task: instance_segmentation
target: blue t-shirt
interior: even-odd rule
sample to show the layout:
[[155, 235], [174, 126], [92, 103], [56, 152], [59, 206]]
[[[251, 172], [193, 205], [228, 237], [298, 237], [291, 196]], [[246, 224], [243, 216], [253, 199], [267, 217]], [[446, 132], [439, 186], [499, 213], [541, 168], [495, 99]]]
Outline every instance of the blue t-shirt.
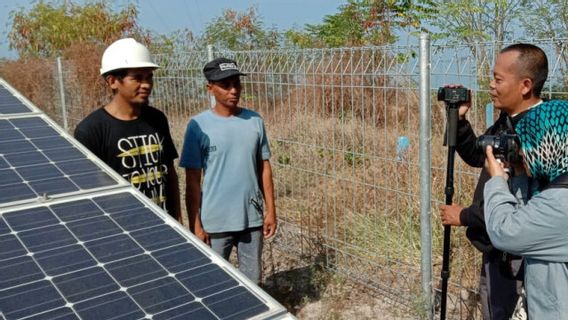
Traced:
[[257, 112], [242, 108], [240, 114], [229, 117], [223, 117], [216, 114], [211, 110], [205, 111], [192, 118], [187, 127], [180, 163], [181, 167], [193, 169], [203, 169], [204, 175], [202, 187], [201, 216], [202, 225], [206, 232], [211, 233], [241, 231], [249, 228], [263, 226], [263, 197], [259, 184], [259, 174], [258, 167], [261, 161], [270, 159], [271, 154], [263, 120]]

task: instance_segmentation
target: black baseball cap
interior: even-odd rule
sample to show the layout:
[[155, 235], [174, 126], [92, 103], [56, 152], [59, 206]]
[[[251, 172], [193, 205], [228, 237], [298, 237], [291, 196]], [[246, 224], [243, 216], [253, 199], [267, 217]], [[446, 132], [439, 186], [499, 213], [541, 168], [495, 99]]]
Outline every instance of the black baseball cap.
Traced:
[[205, 77], [208, 81], [219, 81], [236, 75], [241, 76], [247, 76], [238, 69], [237, 63], [233, 60], [225, 58], [216, 58], [206, 64], [203, 70]]

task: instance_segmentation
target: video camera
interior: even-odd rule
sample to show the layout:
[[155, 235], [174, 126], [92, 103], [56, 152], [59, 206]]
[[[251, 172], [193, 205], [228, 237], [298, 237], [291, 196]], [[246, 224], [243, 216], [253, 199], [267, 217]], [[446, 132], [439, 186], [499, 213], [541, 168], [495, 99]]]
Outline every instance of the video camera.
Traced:
[[520, 149], [516, 134], [502, 133], [498, 135], [483, 135], [479, 136], [476, 142], [476, 146], [479, 152], [484, 154], [487, 146], [492, 146], [494, 156], [498, 159], [511, 163], [511, 162], [515, 163], [520, 161], [519, 149]]
[[447, 104], [451, 106], [456, 106], [462, 103], [470, 102], [471, 98], [470, 95], [470, 91], [466, 88], [461, 87], [455, 88], [444, 87], [440, 87], [438, 90], [437, 97], [438, 101], [443, 101]]

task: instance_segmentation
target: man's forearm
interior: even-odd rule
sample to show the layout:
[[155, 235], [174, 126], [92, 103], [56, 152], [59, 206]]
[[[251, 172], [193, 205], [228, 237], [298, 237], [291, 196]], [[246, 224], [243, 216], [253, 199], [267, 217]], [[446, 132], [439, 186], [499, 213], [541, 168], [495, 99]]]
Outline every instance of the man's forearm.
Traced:
[[199, 214], [200, 200], [200, 191], [190, 190], [188, 188], [186, 196], [186, 208], [188, 213], [189, 225], [190, 231], [195, 232], [195, 227], [201, 229], [201, 223]]
[[275, 211], [275, 206], [274, 187], [271, 166], [268, 161], [264, 161], [262, 166], [261, 179], [262, 180], [261, 189], [263, 193], [266, 207], [266, 214], [275, 215], [276, 209]]
[[198, 230], [202, 229], [200, 218], [201, 186], [200, 187], [201, 179], [201, 171], [199, 170], [186, 169], [186, 195], [185, 199], [186, 207], [188, 215], [190, 229], [194, 234], [197, 228]]

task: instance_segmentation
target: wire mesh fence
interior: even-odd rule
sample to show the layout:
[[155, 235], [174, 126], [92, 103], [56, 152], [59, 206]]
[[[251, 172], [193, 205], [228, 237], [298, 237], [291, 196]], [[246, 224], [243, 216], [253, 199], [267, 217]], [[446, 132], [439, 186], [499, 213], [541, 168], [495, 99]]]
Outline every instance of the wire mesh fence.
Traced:
[[[431, 144], [433, 166], [429, 169], [432, 184], [432, 263], [434, 275], [433, 290], [438, 291], [441, 264], [443, 228], [438, 217], [438, 208], [444, 201], [446, 148], [442, 145], [445, 126], [445, 107], [434, 99], [437, 88], [445, 84], [460, 83], [472, 89], [473, 105], [468, 117], [479, 134], [491, 121], [485, 108], [489, 104], [488, 85], [496, 52], [508, 43], [480, 43], [472, 45], [431, 45], [431, 62], [432, 132], [430, 141], [421, 141], [419, 134], [419, 45], [358, 48], [214, 52], [214, 57], [223, 56], [235, 59], [247, 75], [243, 80], [243, 92], [240, 105], [257, 111], [264, 117], [271, 144], [280, 232], [274, 241], [279, 248], [303, 259], [317, 261], [329, 269], [364, 284], [413, 313], [419, 314], [421, 305], [420, 180], [419, 143]], [[156, 73], [152, 103], [167, 114], [175, 141], [179, 149], [190, 117], [208, 108], [210, 103], [201, 69], [208, 59], [208, 52], [188, 52], [155, 56], [160, 68]], [[453, 228], [448, 305], [448, 317], [458, 319], [480, 318], [477, 293], [480, 255], [466, 240], [464, 228]], [[46, 106], [50, 114], [62, 123], [60, 101], [64, 96], [67, 119], [70, 130], [95, 107], [104, 105], [109, 95], [96, 89], [98, 79], [83, 79], [78, 61], [63, 61], [63, 75], [53, 66], [54, 79], [63, 78], [63, 95], [54, 81], [53, 106]], [[544, 95], [548, 97], [565, 97], [566, 48], [564, 39], [529, 41], [544, 49], [548, 55], [550, 72]], [[470, 168], [458, 159], [455, 174], [455, 203], [469, 206], [480, 168]]]

